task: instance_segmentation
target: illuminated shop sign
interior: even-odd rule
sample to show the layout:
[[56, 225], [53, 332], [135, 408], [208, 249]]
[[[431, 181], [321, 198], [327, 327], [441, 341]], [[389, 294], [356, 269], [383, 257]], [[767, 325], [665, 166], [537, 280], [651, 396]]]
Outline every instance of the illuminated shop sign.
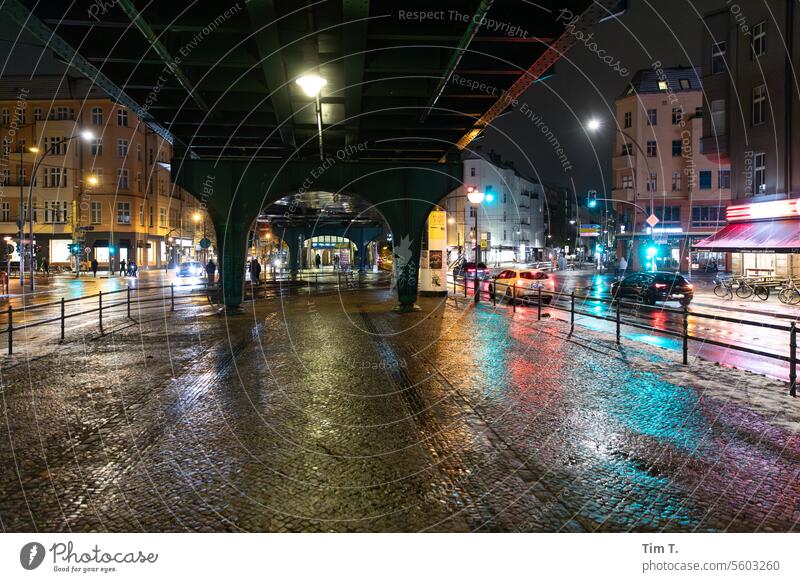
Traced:
[[730, 222], [749, 220], [757, 220], [791, 218], [796, 218], [800, 217], [800, 209], [798, 206], [798, 200], [782, 200], [750, 204], [731, 206], [728, 207], [726, 213], [726, 219]]

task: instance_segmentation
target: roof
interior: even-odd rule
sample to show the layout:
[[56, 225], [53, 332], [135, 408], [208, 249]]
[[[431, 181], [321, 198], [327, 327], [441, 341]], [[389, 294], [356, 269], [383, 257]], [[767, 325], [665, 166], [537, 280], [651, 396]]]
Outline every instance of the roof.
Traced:
[[0, 101], [17, 100], [23, 93], [26, 100], [32, 100], [109, 99], [108, 95], [99, 87], [86, 78], [68, 75], [45, 75], [32, 77], [26, 76], [6, 76], [0, 77]]
[[667, 86], [673, 93], [697, 91], [702, 91], [702, 69], [691, 67], [674, 67], [655, 70], [651, 69], [643, 69], [636, 72], [630, 84], [622, 96], [626, 96], [634, 93], [664, 93], [665, 89], [659, 86], [659, 81], [666, 81]]

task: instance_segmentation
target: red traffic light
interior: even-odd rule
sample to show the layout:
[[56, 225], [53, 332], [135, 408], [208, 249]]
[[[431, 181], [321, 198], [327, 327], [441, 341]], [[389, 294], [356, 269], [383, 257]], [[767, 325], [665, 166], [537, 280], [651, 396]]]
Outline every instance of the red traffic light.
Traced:
[[467, 193], [473, 193], [475, 190], [475, 186], [469, 185], [465, 188], [467, 189]]

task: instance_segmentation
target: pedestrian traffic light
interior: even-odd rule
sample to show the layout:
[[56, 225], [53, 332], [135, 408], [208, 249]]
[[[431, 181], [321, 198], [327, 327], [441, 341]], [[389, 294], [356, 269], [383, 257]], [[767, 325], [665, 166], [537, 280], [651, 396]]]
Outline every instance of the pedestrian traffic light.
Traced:
[[589, 208], [595, 208], [597, 205], [597, 191], [595, 190], [589, 190], [588, 192], [588, 196], [587, 203]]
[[491, 204], [494, 200], [495, 198], [493, 193], [489, 192], [485, 194], [485, 202]]
[[658, 253], [658, 249], [655, 245], [651, 245], [646, 248], [646, 257], [649, 259], [653, 259]]
[[110, 254], [114, 254], [116, 250], [116, 247], [112, 246], [109, 246], [109, 252]]

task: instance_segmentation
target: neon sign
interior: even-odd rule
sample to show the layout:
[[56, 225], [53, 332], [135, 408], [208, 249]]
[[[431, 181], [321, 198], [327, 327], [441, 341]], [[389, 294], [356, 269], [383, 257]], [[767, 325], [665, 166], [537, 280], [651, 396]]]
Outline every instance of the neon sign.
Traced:
[[797, 198], [790, 200], [782, 200], [733, 206], [729, 206], [726, 211], [726, 219], [730, 222], [749, 220], [780, 219], [781, 218], [796, 218], [800, 217], [800, 209]]

